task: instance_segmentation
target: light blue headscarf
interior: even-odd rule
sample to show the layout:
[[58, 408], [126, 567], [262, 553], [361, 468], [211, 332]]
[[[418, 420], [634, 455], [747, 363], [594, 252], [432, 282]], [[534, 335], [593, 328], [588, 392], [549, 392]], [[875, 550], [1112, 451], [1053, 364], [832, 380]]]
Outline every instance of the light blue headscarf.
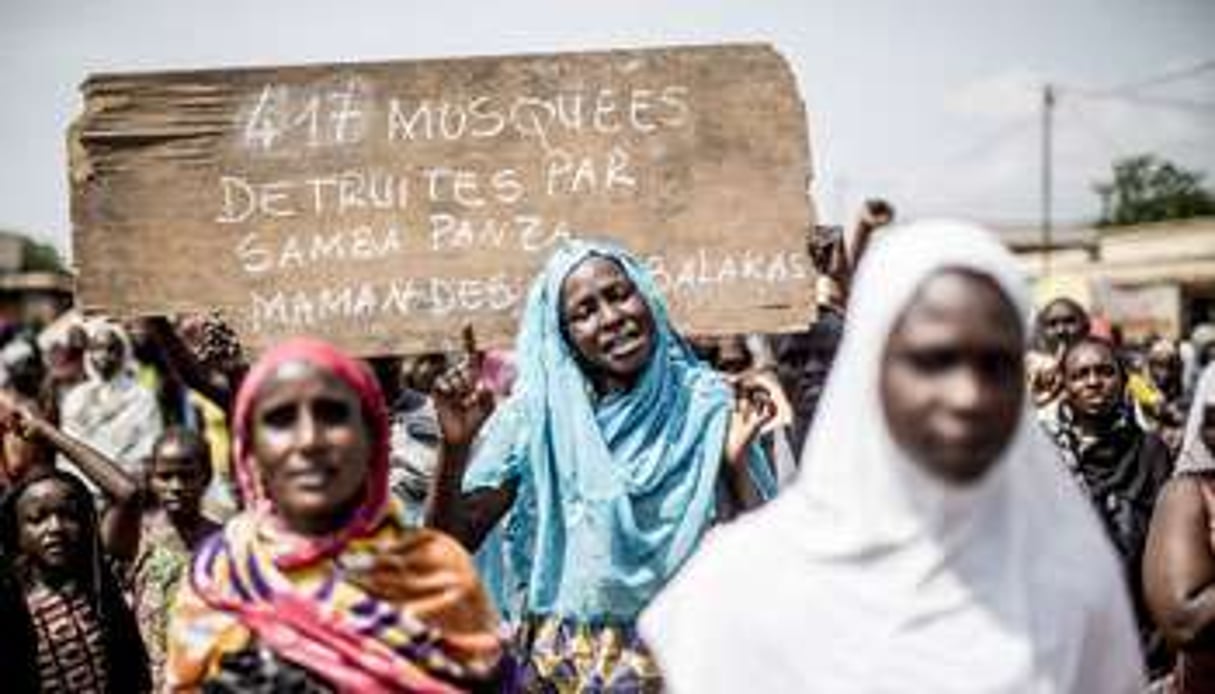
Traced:
[[[672, 328], [663, 299], [650, 273], [622, 249], [601, 243], [572, 241], [557, 249], [530, 289], [516, 346], [519, 374], [513, 395], [492, 418], [464, 479], [465, 491], [517, 482], [519, 493], [505, 531], [509, 540], [508, 563], [524, 571], [526, 612], [592, 622], [631, 622], [691, 553], [715, 517], [719, 475], [733, 394], [721, 376], [699, 361]], [[633, 389], [597, 398], [561, 328], [561, 286], [570, 271], [592, 254], [617, 261], [649, 305], [655, 326], [654, 353]], [[749, 468], [763, 494], [770, 496], [776, 485], [762, 451], [754, 446]]]

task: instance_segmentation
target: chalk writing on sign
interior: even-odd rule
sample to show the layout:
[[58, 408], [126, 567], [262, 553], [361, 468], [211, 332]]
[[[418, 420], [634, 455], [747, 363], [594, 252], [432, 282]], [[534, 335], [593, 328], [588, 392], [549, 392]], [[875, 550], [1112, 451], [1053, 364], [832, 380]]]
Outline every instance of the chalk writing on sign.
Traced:
[[85, 307], [126, 313], [221, 308], [255, 348], [300, 332], [320, 335], [363, 353], [415, 350], [438, 344], [469, 320], [488, 343], [509, 340], [530, 278], [555, 246], [576, 236], [611, 237], [646, 258], [672, 302], [680, 326], [700, 333], [802, 327], [808, 317], [813, 274], [800, 243], [810, 223], [808, 149], [804, 115], [786, 64], [770, 49], [759, 46], [724, 46], [577, 54], [92, 77], [84, 87], [87, 109], [72, 131], [73, 214]]

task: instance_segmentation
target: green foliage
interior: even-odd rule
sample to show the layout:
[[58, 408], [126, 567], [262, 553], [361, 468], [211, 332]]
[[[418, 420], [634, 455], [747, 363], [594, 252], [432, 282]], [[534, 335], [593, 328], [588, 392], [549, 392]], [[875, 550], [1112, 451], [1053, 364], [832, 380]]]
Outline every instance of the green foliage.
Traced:
[[28, 234], [8, 229], [0, 229], [0, 237], [4, 237], [7, 243], [11, 243], [15, 240], [21, 244], [21, 262], [18, 270], [24, 272], [46, 272], [69, 273], [57, 248], [52, 244], [38, 240]]
[[1113, 163], [1113, 180], [1097, 183], [1094, 188], [1103, 199], [1103, 213], [1098, 226], [1116, 226], [1194, 217], [1215, 214], [1215, 195], [1202, 187], [1203, 173], [1188, 170], [1151, 154], [1146, 154], [1122, 159]]
[[57, 272], [62, 273], [66, 271], [61, 257], [57, 249], [52, 244], [30, 240], [27, 244], [24, 251], [23, 270], [31, 272], [37, 271], [42, 272]]

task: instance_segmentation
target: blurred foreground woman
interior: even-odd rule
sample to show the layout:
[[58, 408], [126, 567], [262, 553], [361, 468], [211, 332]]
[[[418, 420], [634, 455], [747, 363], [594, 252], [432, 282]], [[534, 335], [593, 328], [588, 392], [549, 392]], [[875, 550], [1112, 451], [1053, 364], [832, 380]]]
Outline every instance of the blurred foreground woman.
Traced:
[[954, 223], [923, 223], [884, 236], [862, 264], [840, 353], [808, 441], [799, 479], [772, 504], [707, 538], [701, 551], [641, 618], [641, 628], [674, 692], [1066, 692], [1122, 694], [1141, 690], [1142, 666], [1132, 615], [1117, 560], [1094, 514], [1039, 431], [1025, 400], [1023, 358], [1028, 297], [1014, 258], [981, 230]]
[[1143, 568], [1148, 605], [1157, 624], [1179, 655], [1170, 691], [1180, 694], [1215, 693], [1215, 520], [1215, 368], [1208, 366], [1201, 377], [1192, 403], [1174, 478], [1165, 486], [1152, 519]]
[[285, 343], [265, 354], [242, 385], [235, 408], [235, 458], [243, 497], [251, 505], [197, 550], [187, 584], [182, 586], [171, 617], [166, 678], [172, 690], [249, 691], [435, 692], [496, 691], [509, 676], [495, 617], [466, 553], [454, 541], [436, 532], [406, 528], [401, 509], [388, 495], [388, 421], [383, 399], [369, 369], [324, 343], [302, 339]]

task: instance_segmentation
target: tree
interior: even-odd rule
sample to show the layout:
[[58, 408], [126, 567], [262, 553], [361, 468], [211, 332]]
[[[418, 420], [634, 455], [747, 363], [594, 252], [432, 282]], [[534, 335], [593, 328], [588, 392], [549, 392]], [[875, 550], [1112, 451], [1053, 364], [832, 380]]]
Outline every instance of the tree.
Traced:
[[1203, 173], [1191, 171], [1151, 154], [1145, 154], [1117, 160], [1112, 164], [1113, 180], [1096, 183], [1093, 188], [1103, 199], [1103, 211], [1099, 226], [1126, 225], [1215, 214], [1215, 195], [1202, 187]]
[[31, 240], [25, 247], [23, 267], [25, 271], [55, 272], [62, 273], [66, 272], [62, 259], [56, 247], [50, 244]]
[[45, 272], [68, 273], [63, 260], [58, 250], [54, 245], [39, 240], [27, 234], [7, 229], [0, 229], [0, 236], [20, 244], [20, 266], [16, 269], [23, 272]]

